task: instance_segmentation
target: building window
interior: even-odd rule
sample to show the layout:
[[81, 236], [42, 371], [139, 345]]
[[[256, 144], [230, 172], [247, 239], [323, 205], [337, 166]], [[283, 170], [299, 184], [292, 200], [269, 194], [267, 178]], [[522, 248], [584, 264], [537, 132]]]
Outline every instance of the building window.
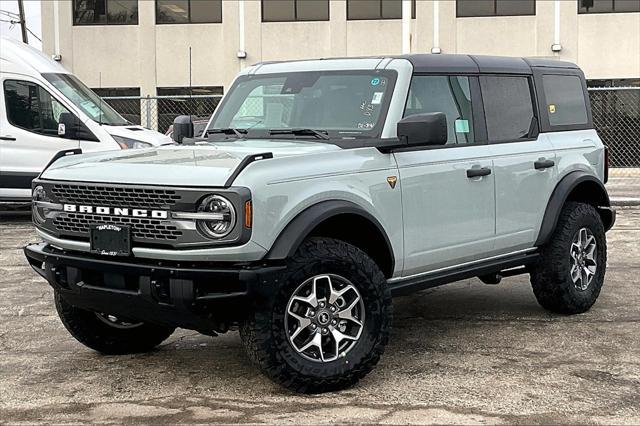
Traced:
[[325, 21], [329, 20], [329, 0], [262, 0], [262, 22], [280, 22], [303, 21]]
[[480, 82], [482, 95], [484, 103], [485, 115], [488, 137], [490, 142], [499, 142], [525, 140], [529, 138], [533, 120], [535, 116], [532, 101], [530, 84], [528, 77], [496, 76], [480, 76]]
[[207, 23], [222, 23], [222, 0], [156, 0], [156, 24], [166, 24]]
[[74, 25], [138, 25], [138, 0], [73, 0], [73, 21]]
[[140, 125], [141, 123], [141, 109], [140, 88], [94, 88], [93, 91], [102, 98], [108, 98], [103, 101], [109, 105], [119, 113], [123, 118], [132, 123]]
[[[402, 0], [347, 0], [347, 20], [369, 20], [392, 19], [402, 19]], [[411, 0], [412, 12], [412, 19], [416, 18], [416, 0]]]
[[477, 17], [500, 16], [510, 16], [535, 15], [535, 0], [456, 0], [457, 17]]
[[197, 120], [207, 119], [211, 116], [218, 104], [223, 93], [223, 87], [217, 86], [199, 86], [191, 88], [185, 87], [173, 87], [157, 88], [158, 100], [157, 107], [158, 117], [158, 131], [164, 133], [172, 125], [175, 118], [180, 115], [191, 115]]
[[582, 14], [597, 13], [613, 13], [636, 12], [640, 12], [640, 0], [578, 0], [578, 13]]

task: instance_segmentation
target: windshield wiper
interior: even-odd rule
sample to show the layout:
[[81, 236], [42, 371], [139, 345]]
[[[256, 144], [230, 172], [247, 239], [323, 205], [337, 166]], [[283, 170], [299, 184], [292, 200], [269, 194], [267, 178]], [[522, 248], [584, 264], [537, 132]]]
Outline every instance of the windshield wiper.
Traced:
[[216, 128], [212, 129], [208, 129], [206, 132], [207, 135], [212, 134], [220, 133], [221, 134], [230, 135], [234, 135], [238, 137], [239, 138], [244, 138], [244, 135], [248, 134], [246, 129], [228, 128], [227, 128]]
[[298, 128], [296, 129], [273, 129], [269, 131], [269, 135], [289, 134], [297, 136], [314, 136], [324, 140], [330, 139], [327, 132], [323, 130], [318, 130], [306, 128]]

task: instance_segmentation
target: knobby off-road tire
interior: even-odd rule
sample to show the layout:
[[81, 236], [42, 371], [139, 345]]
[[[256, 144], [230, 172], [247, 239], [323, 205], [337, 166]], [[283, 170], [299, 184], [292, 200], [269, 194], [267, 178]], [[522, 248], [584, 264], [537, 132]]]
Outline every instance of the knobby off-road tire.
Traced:
[[[110, 321], [107, 316], [100, 316], [94, 312], [80, 309], [69, 304], [56, 292], [55, 297], [55, 303], [58, 314], [64, 326], [76, 340], [88, 347], [104, 354], [115, 355], [148, 352], [161, 343], [171, 335], [175, 329], [144, 323], [130, 323]], [[110, 320], [116, 320], [112, 316]]]
[[[392, 315], [391, 296], [384, 276], [375, 262], [359, 249], [342, 241], [324, 238], [313, 238], [304, 242], [297, 252], [287, 263], [287, 269], [278, 281], [279, 288], [271, 303], [260, 306], [240, 328], [240, 335], [249, 358], [269, 377], [277, 383], [297, 392], [315, 393], [339, 390], [353, 385], [372, 370], [379, 360], [388, 341]], [[302, 321], [311, 325], [301, 330], [303, 342], [307, 332], [312, 336], [317, 333], [329, 343], [324, 352], [322, 348], [312, 347], [304, 354], [300, 350], [304, 343], [296, 348], [290, 339], [298, 327], [292, 331], [290, 310], [302, 308], [312, 317], [311, 321], [305, 317]], [[338, 304], [344, 308], [347, 304], [356, 306], [354, 317], [363, 318], [361, 329], [355, 322], [344, 321], [343, 326], [349, 326], [348, 334], [360, 329], [359, 339], [353, 341], [332, 339], [337, 328], [324, 327], [321, 323], [323, 313], [329, 313], [324, 319], [331, 324], [340, 322]], [[342, 290], [350, 286], [344, 297], [352, 297], [347, 301], [341, 301], [331, 297], [314, 299], [316, 308], [299, 303], [295, 296], [306, 287], [317, 283], [317, 287], [308, 287], [314, 291], [325, 286], [331, 288], [343, 285]], [[346, 350], [332, 349], [332, 341], [335, 347], [345, 345]], [[327, 309], [338, 311], [334, 318]], [[294, 316], [301, 329], [303, 323]], [[357, 293], [360, 297], [362, 304], [354, 297]], [[320, 353], [325, 361], [317, 359]], [[316, 316], [311, 315], [316, 310]]]
[[[595, 302], [603, 286], [606, 268], [607, 252], [605, 230], [601, 219], [595, 208], [588, 204], [576, 202], [567, 202], [563, 208], [559, 218], [557, 226], [550, 240], [541, 250], [541, 257], [531, 272], [531, 282], [534, 293], [540, 305], [550, 311], [563, 314], [576, 314], [588, 311]], [[573, 269], [576, 265], [576, 258], [581, 259], [574, 254], [583, 241], [591, 241], [586, 251], [587, 255], [582, 256], [582, 263], [577, 262], [577, 266], [584, 265], [590, 268], [595, 261], [595, 272], [589, 280], [571, 273], [579, 269]], [[595, 245], [595, 252], [591, 257], [587, 254]]]

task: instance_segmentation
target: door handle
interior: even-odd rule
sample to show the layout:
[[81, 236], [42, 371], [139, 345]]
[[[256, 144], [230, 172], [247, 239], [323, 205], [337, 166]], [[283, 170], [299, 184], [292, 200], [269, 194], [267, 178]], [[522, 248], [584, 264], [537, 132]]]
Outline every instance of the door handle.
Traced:
[[475, 168], [467, 169], [466, 172], [467, 177], [470, 178], [486, 176], [491, 174], [491, 169], [487, 167], [484, 167], [480, 168]]
[[541, 159], [539, 160], [534, 162], [534, 167], [536, 170], [540, 170], [553, 167], [556, 163], [552, 160], [545, 160]]
[[16, 138], [11, 136], [0, 136], [0, 140], [12, 141], [16, 141]]

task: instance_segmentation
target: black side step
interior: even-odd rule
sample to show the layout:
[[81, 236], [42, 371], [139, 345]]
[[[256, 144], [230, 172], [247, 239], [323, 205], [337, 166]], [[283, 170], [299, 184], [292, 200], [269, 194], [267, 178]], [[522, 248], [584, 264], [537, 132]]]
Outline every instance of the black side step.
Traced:
[[[528, 265], [536, 261], [539, 257], [538, 252], [531, 252], [498, 259], [467, 266], [450, 270], [423, 275], [396, 282], [390, 283], [389, 286], [393, 297], [397, 296], [406, 295], [416, 291], [427, 289], [473, 277], [499, 273], [501, 271], [521, 266]], [[515, 275], [505, 271], [504, 276]], [[518, 273], [525, 270], [518, 269]]]

